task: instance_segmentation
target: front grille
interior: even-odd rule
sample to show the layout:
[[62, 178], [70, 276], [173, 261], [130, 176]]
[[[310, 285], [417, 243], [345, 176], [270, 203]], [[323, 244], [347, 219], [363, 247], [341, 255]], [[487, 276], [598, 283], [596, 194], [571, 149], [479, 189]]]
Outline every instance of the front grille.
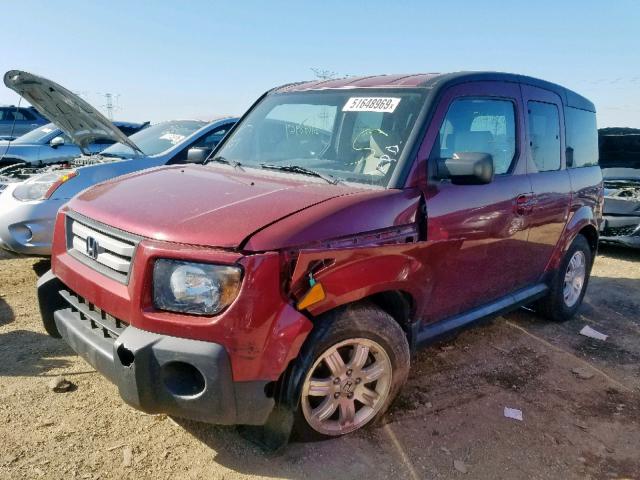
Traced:
[[140, 238], [131, 234], [97, 222], [74, 213], [67, 213], [66, 233], [67, 251], [75, 258], [106, 275], [123, 283], [128, 283], [131, 266]]
[[84, 298], [62, 289], [59, 294], [67, 301], [73, 313], [74, 311], [85, 324], [86, 328], [91, 329], [95, 334], [115, 341], [129, 324], [116, 318], [92, 304], [88, 302]]
[[632, 235], [638, 227], [638, 225], [627, 225], [629, 226], [613, 227], [608, 227], [604, 229], [602, 235], [606, 237], [625, 236]]
[[8, 186], [8, 184], [4, 183], [0, 183], [0, 193], [5, 190]]

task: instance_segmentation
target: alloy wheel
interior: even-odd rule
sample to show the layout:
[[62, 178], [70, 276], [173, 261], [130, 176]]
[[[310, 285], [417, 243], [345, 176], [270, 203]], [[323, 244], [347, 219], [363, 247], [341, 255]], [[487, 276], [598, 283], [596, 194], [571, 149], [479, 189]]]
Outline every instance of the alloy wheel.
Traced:
[[574, 306], [580, 298], [586, 275], [586, 260], [584, 252], [577, 250], [571, 258], [568, 264], [564, 280], [563, 295], [566, 306], [570, 308]]
[[382, 347], [375, 341], [363, 338], [355, 338], [340, 342], [328, 349], [319, 356], [308, 372], [303, 385], [301, 398], [303, 414], [308, 424], [319, 433], [333, 436], [346, 434], [360, 428], [372, 420], [386, 402], [390, 389], [392, 377], [392, 365], [388, 355]]

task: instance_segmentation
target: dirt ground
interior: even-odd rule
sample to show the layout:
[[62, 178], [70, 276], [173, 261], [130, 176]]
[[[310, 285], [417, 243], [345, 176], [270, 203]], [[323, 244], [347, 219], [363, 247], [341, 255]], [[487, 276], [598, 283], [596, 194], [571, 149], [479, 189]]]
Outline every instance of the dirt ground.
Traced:
[[[34, 283], [47, 264], [39, 260], [0, 256], [0, 479], [125, 479], [129, 478], [190, 479], [286, 478], [291, 479], [416, 479], [481, 478], [535, 479], [640, 478], [640, 252], [606, 248], [597, 259], [586, 299], [578, 317], [565, 324], [552, 324], [523, 309], [421, 351], [413, 361], [411, 379], [381, 425], [345, 438], [322, 442], [290, 445], [279, 454], [267, 454], [241, 437], [234, 428], [212, 426], [139, 413], [122, 402], [113, 387], [61, 342], [47, 337], [41, 327], [36, 303]], [[77, 387], [69, 393], [53, 393], [48, 386], [51, 378], [62, 374]], [[586, 325], [609, 335], [606, 341], [592, 340], [577, 333]], [[504, 418], [503, 407], [522, 409], [523, 421]]]

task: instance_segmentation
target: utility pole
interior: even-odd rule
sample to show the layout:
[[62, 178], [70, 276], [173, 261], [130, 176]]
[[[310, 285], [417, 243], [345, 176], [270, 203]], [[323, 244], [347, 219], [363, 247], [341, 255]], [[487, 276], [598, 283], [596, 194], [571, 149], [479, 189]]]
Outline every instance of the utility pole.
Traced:
[[112, 94], [110, 93], [105, 93], [106, 105], [107, 115], [109, 119], [109, 120], [113, 121], [113, 101]]

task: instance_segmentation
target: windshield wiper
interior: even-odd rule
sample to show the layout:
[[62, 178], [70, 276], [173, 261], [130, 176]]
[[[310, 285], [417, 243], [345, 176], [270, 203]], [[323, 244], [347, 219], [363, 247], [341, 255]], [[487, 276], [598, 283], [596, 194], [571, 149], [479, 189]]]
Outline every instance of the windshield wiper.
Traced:
[[210, 162], [215, 162], [233, 166], [235, 168], [240, 168], [238, 169], [245, 171], [242, 167], [240, 162], [234, 160], [230, 160], [222, 156], [216, 156], [212, 158], [208, 158], [203, 162], [203, 166]]
[[259, 166], [265, 169], [270, 169], [277, 170], [294, 173], [298, 173], [317, 177], [321, 178], [329, 183], [334, 185], [339, 183], [341, 181], [339, 179], [329, 174], [324, 174], [319, 172], [302, 166], [296, 165], [280, 165], [266, 164], [264, 163]]

